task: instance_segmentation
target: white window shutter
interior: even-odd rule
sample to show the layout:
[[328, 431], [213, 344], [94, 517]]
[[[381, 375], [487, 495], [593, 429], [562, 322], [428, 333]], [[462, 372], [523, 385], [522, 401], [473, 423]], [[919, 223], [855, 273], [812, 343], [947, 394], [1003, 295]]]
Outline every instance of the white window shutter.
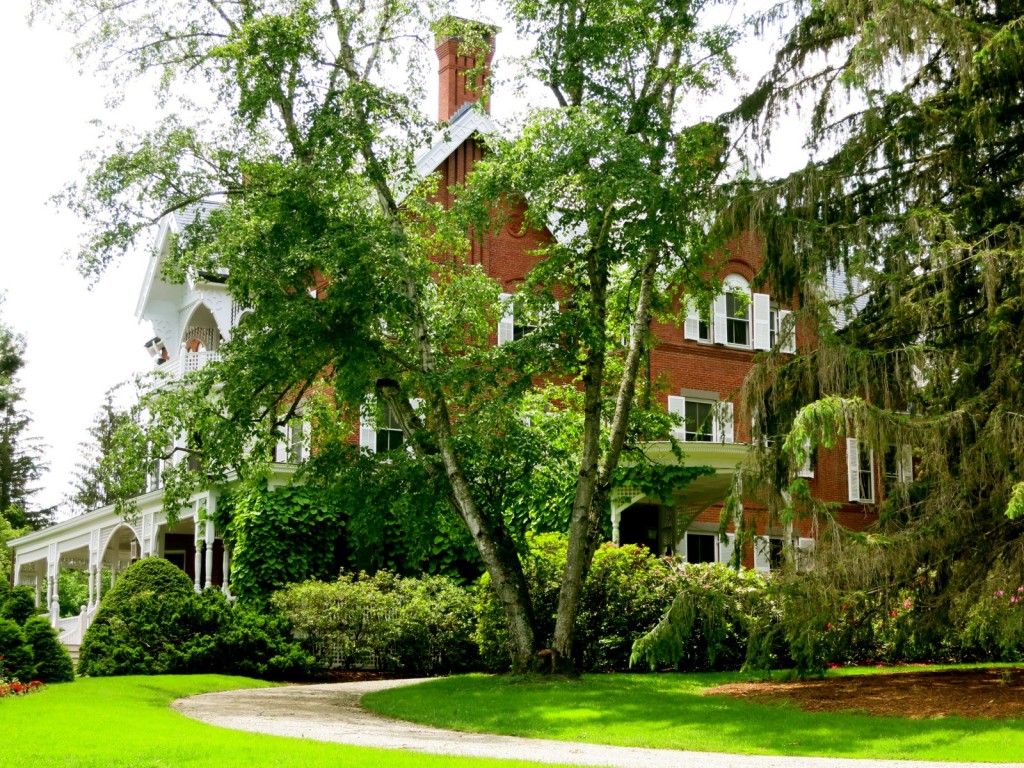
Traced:
[[686, 306], [687, 312], [684, 324], [684, 339], [696, 341], [700, 341], [700, 315], [694, 299], [686, 299]]
[[727, 443], [731, 443], [735, 442], [735, 437], [733, 411], [733, 403], [729, 401], [720, 401], [716, 407], [716, 416], [715, 423], [718, 433], [716, 437], [719, 442]]
[[803, 478], [815, 478], [813, 459], [814, 457], [814, 448], [812, 447], [810, 438], [806, 438], [803, 445], [806, 455], [804, 463], [796, 475]]
[[[422, 398], [413, 398], [409, 400], [412, 410], [418, 414], [420, 413], [423, 402]], [[410, 440], [405, 440], [405, 446], [407, 451], [411, 454], [415, 453], [413, 445]]]
[[795, 560], [796, 568], [800, 573], [811, 569], [813, 562], [813, 555], [816, 545], [816, 540], [813, 538], [808, 538], [800, 537], [797, 543], [797, 549], [795, 553]]
[[846, 443], [848, 474], [848, 501], [860, 501], [859, 481], [860, 465], [860, 460], [859, 441], [853, 438], [847, 438]]
[[497, 337], [497, 344], [502, 345], [512, 341], [514, 332], [513, 301], [511, 294], [503, 293], [499, 295], [499, 299], [503, 312], [498, 324]]
[[758, 293], [752, 293], [753, 324], [753, 346], [755, 350], [767, 350], [771, 348], [770, 337], [770, 298], [768, 294]]
[[288, 461], [288, 429], [286, 425], [277, 428], [277, 431], [279, 436], [275, 448], [274, 461], [278, 463], [284, 463]]
[[676, 439], [681, 441], [685, 440], [685, 398], [677, 396], [669, 396], [667, 409], [669, 413], [676, 415], [680, 418], [681, 422], [679, 426], [673, 428], [672, 435]]
[[900, 482], [905, 483], [913, 482], [913, 459], [912, 446], [908, 445], [902, 445], [898, 447], [897, 459], [898, 465], [898, 478]]
[[770, 538], [763, 536], [755, 536], [754, 541], [754, 567], [756, 571], [766, 572], [770, 571]]
[[359, 441], [360, 447], [368, 449], [371, 452], [376, 452], [376, 433], [374, 415], [373, 409], [374, 405], [374, 398], [369, 395], [360, 410], [360, 418]]
[[723, 344], [727, 343], [728, 337], [727, 326], [726, 303], [726, 298], [725, 294], [720, 294], [715, 299], [713, 305], [713, 341], [719, 344]]
[[787, 310], [779, 310], [779, 348], [781, 352], [789, 354], [796, 354], [796, 343], [795, 322], [792, 312]]
[[716, 537], [718, 540], [718, 557], [717, 562], [727, 564], [731, 563], [735, 547], [735, 534], [725, 534], [725, 541], [722, 541], [720, 537]]

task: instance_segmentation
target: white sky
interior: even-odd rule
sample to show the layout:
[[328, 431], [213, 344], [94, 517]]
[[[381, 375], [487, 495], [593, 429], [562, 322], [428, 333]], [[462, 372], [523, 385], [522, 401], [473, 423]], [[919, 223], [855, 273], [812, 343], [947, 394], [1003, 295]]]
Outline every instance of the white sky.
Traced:
[[[0, 67], [5, 88], [0, 134], [5, 152], [0, 198], [3, 236], [0, 240], [0, 292], [6, 293], [0, 319], [26, 338], [26, 364], [20, 376], [27, 410], [33, 417], [32, 433], [49, 446], [45, 453], [50, 469], [32, 503], [42, 506], [55, 504], [68, 494], [79, 448], [108, 388], [151, 366], [142, 344], [151, 336], [133, 315], [145, 267], [144, 257], [133, 258], [111, 269], [92, 290], [67, 258], [76, 246], [80, 225], [73, 213], [58, 209], [48, 198], [79, 176], [80, 156], [91, 147], [97, 133], [90, 120], [104, 115], [103, 89], [97, 79], [79, 76], [69, 57], [70, 39], [41, 23], [30, 29], [26, 21], [30, 0], [0, 1]], [[148, 105], [128, 105], [123, 110], [129, 120], [133, 111], [144, 121]]]
[[[5, 92], [0, 137], [7, 152], [0, 195], [3, 236], [0, 247], [0, 291], [7, 295], [0, 309], [0, 320], [24, 336], [27, 343], [26, 363], [19, 380], [25, 392], [24, 406], [33, 418], [32, 434], [48, 445], [45, 455], [50, 468], [33, 500], [35, 506], [57, 504], [69, 494], [80, 447], [108, 389], [151, 367], [151, 362], [142, 345], [153, 333], [134, 314], [147, 256], [145, 249], [109, 269], [91, 290], [71, 261], [82, 227], [74, 215], [49, 201], [64, 185], [81, 177], [81, 156], [93, 146], [98, 130], [89, 122], [100, 117], [106, 124], [145, 126], [152, 121], [154, 107], [144, 96], [137, 96], [112, 113], [104, 103], [104, 87], [100, 77], [80, 76], [69, 57], [71, 38], [42, 22], [30, 28], [26, 22], [30, 0], [1, 0], [0, 5], [0, 72], [4, 73]], [[513, 29], [506, 27], [498, 40], [498, 63], [512, 45]], [[428, 109], [435, 109], [436, 95], [429, 95]], [[752, 55], [763, 63], [763, 51]], [[744, 68], [757, 71], [747, 60]]]

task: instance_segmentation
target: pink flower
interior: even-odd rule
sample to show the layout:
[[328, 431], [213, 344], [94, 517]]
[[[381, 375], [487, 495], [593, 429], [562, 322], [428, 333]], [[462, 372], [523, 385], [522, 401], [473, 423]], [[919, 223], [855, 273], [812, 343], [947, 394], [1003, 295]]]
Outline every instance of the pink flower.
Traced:
[[995, 592], [995, 596], [998, 597], [1002, 597], [1004, 596], [1004, 592], [1002, 590], [998, 590]]
[[1012, 603], [1018, 603], [1018, 599], [1016, 596], [1012, 596], [1009, 602]]
[[906, 610], [910, 610], [912, 606], [911, 600], [907, 599], [906, 599], [903, 604], [904, 609]]
[[1024, 586], [1020, 586], [1017, 588], [1017, 592], [1020, 593], [1024, 593]]
[[894, 609], [890, 612], [890, 616], [893, 617], [897, 617], [898, 615], [898, 611]]

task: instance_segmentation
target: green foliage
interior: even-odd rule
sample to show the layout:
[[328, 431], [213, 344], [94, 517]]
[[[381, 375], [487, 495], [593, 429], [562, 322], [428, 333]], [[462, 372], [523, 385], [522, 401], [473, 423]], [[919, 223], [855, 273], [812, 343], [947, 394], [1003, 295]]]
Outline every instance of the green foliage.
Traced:
[[[886, 488], [877, 526], [864, 536], [838, 535], [832, 510], [818, 501], [804, 506], [829, 546], [819, 547], [820, 572], [796, 591], [787, 611], [808, 666], [820, 666], [835, 650], [898, 657], [1013, 654], [1012, 613], [994, 610], [993, 595], [1024, 583], [1024, 522], [1020, 481], [1024, 474], [1024, 390], [1019, 386], [1024, 349], [1022, 199], [1018, 193], [1024, 178], [1024, 97], [1018, 85], [1024, 75], [1020, 3], [875, 3], [864, 0], [798, 3], [774, 66], [739, 111], [758, 155], [784, 115], [797, 103], [810, 117], [807, 145], [817, 149], [810, 162], [785, 178], [743, 183], [731, 215], [738, 227], [757, 229], [764, 239], [766, 255], [762, 276], [775, 291], [800, 293], [799, 322], [818, 342], [796, 358], [762, 357], [746, 383], [748, 412], [758, 414], [765, 445], [755, 443], [756, 460], [746, 464], [742, 488], [778, 517], [793, 510], [783, 493], [809, 444], [831, 445], [843, 433], [873, 450], [877, 468], [893, 447], [911, 446], [916, 459], [913, 485]], [[761, 30], [773, 36], [783, 15], [769, 10], [761, 20]], [[787, 431], [786, 457], [776, 447]]]
[[20, 625], [24, 625], [29, 618], [40, 612], [35, 603], [34, 589], [26, 586], [20, 586], [12, 589], [7, 593], [6, 598], [0, 605], [0, 617], [13, 620]]
[[294, 585], [274, 594], [271, 601], [294, 625], [307, 648], [322, 667], [347, 669], [370, 666], [383, 671], [413, 674], [443, 674], [471, 669], [477, 656], [472, 638], [474, 618], [472, 597], [448, 577], [425, 575], [419, 578], [403, 578], [381, 570], [375, 575], [344, 573], [333, 583], [310, 581]]
[[[88, 583], [88, 574], [84, 571], [66, 568], [60, 570], [59, 581], [59, 598], [60, 614], [61, 618], [78, 615], [81, 611], [81, 607], [87, 603], [89, 590]], [[102, 573], [103, 588], [107, 589], [109, 585], [109, 575], [106, 571]]]
[[[116, 502], [118, 493], [131, 492], [133, 481], [117, 476], [109, 477], [108, 472], [117, 470], [120, 465], [111, 455], [118, 447], [118, 432], [126, 422], [133, 418], [132, 412], [116, 405], [114, 399], [116, 388], [106, 392], [105, 398], [88, 431], [90, 440], [79, 445], [80, 460], [76, 465], [73, 492], [69, 501], [79, 511], [87, 511]], [[141, 493], [144, 486], [134, 487], [134, 494]]]
[[35, 616], [26, 621], [23, 628], [26, 641], [32, 648], [35, 666], [35, 678], [45, 683], [70, 682], [74, 680], [74, 667], [70, 656], [64, 645], [59, 642], [56, 630], [51, 627], [47, 618], [42, 616]]
[[170, 562], [157, 558], [147, 558], [132, 565], [104, 598], [80, 648], [79, 673], [92, 676], [137, 674], [191, 673], [240, 670], [273, 678], [300, 678], [307, 672], [309, 660], [290, 639], [286, 622], [270, 617], [261, 617], [242, 607], [229, 605], [221, 592], [211, 589], [197, 596], [188, 577]]
[[14, 678], [27, 683], [35, 678], [35, 664], [31, 645], [27, 642], [24, 631], [17, 623], [10, 619], [0, 618], [0, 677]]
[[[596, 551], [592, 567], [585, 584], [575, 627], [575, 652], [584, 670], [592, 671], [626, 669], [634, 640], [655, 624], [671, 602], [676, 589], [677, 573], [670, 563], [654, 556], [645, 548], [633, 545], [618, 547], [606, 543]], [[564, 535], [550, 533], [527, 537], [528, 548], [522, 557], [537, 616], [539, 638], [550, 638], [553, 631], [567, 544]], [[485, 573], [480, 582], [476, 596], [478, 621], [476, 635], [484, 667], [496, 671], [508, 670], [509, 657], [508, 636], [501, 607]]]
[[779, 620], [779, 609], [766, 577], [754, 571], [733, 569], [721, 564], [682, 565], [671, 605], [656, 626], [633, 645], [630, 664], [647, 663], [653, 670], [661, 665], [683, 670], [703, 669], [736, 669], [744, 665], [753, 669], [770, 669], [778, 664], [777, 648], [768, 640]]
[[1024, 660], [1024, 584], [1003, 581], [991, 583], [992, 590], [988, 596], [977, 601], [966, 596], [957, 601], [952, 612], [956, 626], [960, 627], [960, 638], [963, 649], [974, 657], [986, 660], [1015, 661]]
[[[32, 419], [23, 408], [24, 390], [18, 385], [17, 377], [24, 364], [25, 343], [23, 339], [0, 320], [0, 519], [15, 529], [27, 527], [38, 529], [50, 522], [54, 510], [33, 510], [30, 506], [30, 497], [39, 489], [35, 486], [47, 466], [44, 456], [44, 446], [36, 439], [29, 436]], [[4, 297], [0, 293], [0, 305]]]
[[255, 601], [265, 600], [271, 592], [293, 582], [312, 577], [321, 577], [334, 571], [337, 566], [342, 528], [342, 518], [337, 508], [325, 502], [311, 489], [300, 487], [283, 487], [270, 491], [265, 488], [244, 487], [222, 495], [219, 501], [217, 525], [232, 553], [232, 590], [244, 600]]

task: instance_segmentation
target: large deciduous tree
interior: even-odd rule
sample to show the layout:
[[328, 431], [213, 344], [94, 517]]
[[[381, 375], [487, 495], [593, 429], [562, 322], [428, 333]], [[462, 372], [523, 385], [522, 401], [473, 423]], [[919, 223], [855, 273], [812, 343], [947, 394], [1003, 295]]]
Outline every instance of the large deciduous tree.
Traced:
[[[80, 262], [86, 272], [98, 272], [166, 213], [212, 202], [177, 241], [164, 270], [169, 278], [223, 269], [232, 298], [252, 312], [222, 348], [222, 362], [145, 402], [152, 421], [137, 433], [135, 460], [144, 466], [143, 446], [167, 446], [184, 433], [191, 458], [166, 474], [166, 508], [174, 510], [197, 484], [223, 481], [231, 471], [254, 482], [264, 475], [280, 430], [301, 410], [313, 426], [314, 457], [306, 467], [307, 481], [327, 482], [353, 447], [346, 443], [361, 411], [371, 416], [386, 404], [411, 450], [467, 527], [508, 617], [515, 668], [527, 668], [540, 644], [507, 507], [533, 468], [501, 440], [531, 427], [522, 420], [522, 399], [543, 380], [573, 382], [551, 401], [577, 412], [582, 427], [570, 526], [570, 547], [552, 650], [571, 666], [573, 621], [620, 456], [652, 431], [634, 407], [653, 312], [670, 310], [682, 292], [711, 294], [709, 214], [724, 147], [723, 132], [689, 115], [689, 102], [714, 89], [728, 71], [732, 32], [701, 23], [705, 2], [591, 0], [547, 3], [509, 2], [506, 10], [518, 29], [536, 40], [523, 77], [540, 79], [555, 95], [556, 107], [529, 111], [515, 137], [489, 137], [491, 152], [450, 207], [437, 202], [439, 178], [420, 179], [413, 158], [427, 147], [434, 124], [421, 113], [420, 58], [440, 9], [385, 0], [344, 3], [339, 0], [185, 0], [171, 9], [156, 0], [37, 0], [37, 8], [65, 15], [80, 35], [79, 53], [120, 75], [151, 74], [174, 113], [143, 133], [125, 134], [94, 160], [94, 171], [66, 199], [95, 227]], [[501, 313], [498, 285], [465, 259], [472, 232], [497, 223], [493, 212], [517, 195], [529, 199], [528, 227], [552, 226], [558, 234], [525, 284], [521, 299], [547, 317], [536, 332], [514, 344], [491, 346], [488, 339]], [[494, 29], [448, 17], [434, 31], [461, 39], [466, 51], [482, 56]], [[563, 297], [561, 311], [543, 313], [555, 294]]]
[[[962, 625], [974, 608], [1024, 581], [1024, 395], [1020, 384], [1024, 334], [1024, 254], [1021, 235], [1024, 168], [1024, 4], [1017, 2], [796, 2], [796, 15], [774, 68], [740, 109], [760, 147], [796, 107], [809, 119], [812, 161], [785, 178], [749, 189], [737, 221], [755, 223], [767, 236], [767, 273], [774, 285], [803, 291], [803, 321], [818, 332], [819, 346], [791, 362], [768, 360], [748, 382], [765, 433], [788, 434], [789, 459], [766, 443], [759, 466], [744, 478], [744, 492], [760, 487], [779, 511], [792, 515], [794, 497], [779, 496], [812, 444], [833, 444], [839, 436], [858, 439], [866, 452], [873, 448], [876, 473], [897, 474], [893, 458], [912, 445], [917, 483], [910, 487], [891, 483], [873, 536], [835, 539], [831, 567], [816, 574], [818, 604], [807, 616], [820, 622], [822, 609], [835, 617], [852, 594], [897, 597], [901, 590], [916, 590], [922, 631]], [[798, 494], [795, 505], [827, 519], [831, 511]]]

